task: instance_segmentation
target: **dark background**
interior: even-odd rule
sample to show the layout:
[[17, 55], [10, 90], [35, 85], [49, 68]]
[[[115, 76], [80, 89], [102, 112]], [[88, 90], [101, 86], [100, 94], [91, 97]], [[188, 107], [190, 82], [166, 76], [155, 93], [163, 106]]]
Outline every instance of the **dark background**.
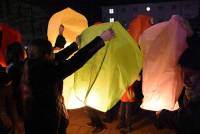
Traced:
[[[127, 9], [129, 5], [140, 4], [147, 4], [147, 3], [160, 5], [165, 6], [167, 2], [180, 2], [175, 5], [178, 5], [182, 0], [149, 0], [0, 0], [0, 23], [6, 23], [10, 25], [21, 32], [24, 38], [25, 42], [30, 40], [34, 38], [46, 37], [48, 21], [53, 14], [67, 7], [69, 7], [79, 12], [85, 16], [88, 20], [89, 26], [98, 21], [107, 22], [109, 18], [109, 14], [103, 14], [104, 8], [107, 11], [110, 7], [119, 8], [119, 10], [123, 6], [122, 10]], [[193, 1], [200, 1], [198, 0], [183, 0], [190, 3], [190, 7], [187, 5], [179, 5], [184, 6], [180, 11], [178, 11], [181, 15], [191, 17], [193, 13], [198, 14], [193, 10], [196, 5]], [[129, 17], [131, 19], [132, 16], [123, 15], [120, 11], [119, 14], [115, 14], [116, 20], [120, 21], [126, 27], [130, 20], [124, 20], [123, 16]], [[152, 17], [156, 17], [163, 16], [166, 20], [168, 14], [169, 9], [157, 15]], [[186, 12], [184, 15], [184, 10], [188, 10], [189, 14]], [[198, 9], [200, 7], [198, 3]], [[199, 13], [199, 9], [197, 12]], [[120, 19], [120, 15], [122, 16]], [[140, 8], [141, 6], [137, 7]]]

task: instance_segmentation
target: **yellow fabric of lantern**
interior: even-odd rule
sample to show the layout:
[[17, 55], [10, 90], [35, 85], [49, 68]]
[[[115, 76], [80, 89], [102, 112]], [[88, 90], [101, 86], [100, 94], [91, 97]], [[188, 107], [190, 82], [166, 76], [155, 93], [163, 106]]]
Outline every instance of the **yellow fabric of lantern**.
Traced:
[[[65, 104], [68, 109], [74, 108], [76, 107], [72, 103], [74, 97], [78, 103], [79, 102], [79, 106], [84, 105], [94, 108], [103, 112], [105, 112], [114, 106], [118, 102], [128, 86], [132, 84], [137, 78], [141, 70], [142, 66], [142, 55], [140, 50], [138, 46], [126, 30], [122, 27], [120, 23], [116, 22], [112, 23], [105, 23], [97, 25], [92, 26], [85, 30], [81, 35], [81, 47], [83, 47], [91, 41], [97, 36], [98, 36], [105, 30], [111, 28], [115, 31], [115, 38], [110, 41], [104, 43], [107, 44], [97, 52], [84, 66], [75, 73], [74, 80], [74, 85], [70, 88], [74, 90], [65, 91]], [[63, 86], [69, 86], [66, 82]], [[69, 95], [71, 91], [74, 96]]]

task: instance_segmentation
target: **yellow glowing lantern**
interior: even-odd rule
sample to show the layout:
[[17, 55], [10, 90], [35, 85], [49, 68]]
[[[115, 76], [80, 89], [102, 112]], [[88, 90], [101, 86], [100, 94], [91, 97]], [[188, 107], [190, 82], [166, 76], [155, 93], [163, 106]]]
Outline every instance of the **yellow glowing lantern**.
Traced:
[[[106, 42], [106, 45], [97, 52], [82, 68], [75, 72], [74, 79], [68, 80], [69, 83], [64, 84], [67, 90], [64, 91], [65, 101], [65, 106], [69, 109], [77, 108], [86, 105], [101, 111], [105, 112], [118, 102], [123, 94], [126, 88], [137, 79], [138, 75], [141, 70], [142, 66], [142, 55], [140, 50], [136, 42], [132, 38], [126, 30], [117, 22], [113, 23], [105, 23], [97, 25], [92, 26], [85, 30], [81, 35], [81, 47], [84, 47], [86, 45], [97, 36], [101, 34], [105, 30], [111, 28], [115, 31], [115, 38], [108, 42]], [[72, 82], [75, 85], [71, 85]]]

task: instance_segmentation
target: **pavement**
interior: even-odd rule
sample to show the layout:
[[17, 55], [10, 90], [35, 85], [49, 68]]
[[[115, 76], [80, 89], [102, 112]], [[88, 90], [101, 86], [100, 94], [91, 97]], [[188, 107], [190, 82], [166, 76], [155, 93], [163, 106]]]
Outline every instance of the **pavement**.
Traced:
[[[97, 134], [175, 134], [175, 132], [173, 130], [169, 129], [157, 129], [154, 124], [154, 120], [152, 112], [142, 111], [140, 111], [140, 112], [134, 115], [133, 116], [133, 124], [132, 126], [133, 128], [131, 132], [121, 131], [118, 129], [116, 129], [116, 127], [119, 121], [117, 119], [115, 120], [111, 123], [105, 123], [107, 128]], [[92, 131], [94, 128], [87, 126], [87, 122], [89, 122], [86, 112], [84, 108], [82, 108], [80, 109], [72, 110], [68, 110], [69, 114], [69, 118], [70, 122], [67, 130], [67, 134], [92, 134]], [[103, 119], [104, 114], [99, 112], [100, 115]]]

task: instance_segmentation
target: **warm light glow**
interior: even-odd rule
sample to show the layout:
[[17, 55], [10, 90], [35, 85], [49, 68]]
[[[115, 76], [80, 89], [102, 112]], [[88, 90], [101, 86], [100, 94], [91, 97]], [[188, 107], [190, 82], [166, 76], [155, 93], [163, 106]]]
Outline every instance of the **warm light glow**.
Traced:
[[[167, 109], [171, 111], [177, 110], [179, 107], [178, 103], [175, 99], [171, 92], [171, 88], [175, 88], [173, 87], [168, 83], [164, 86], [159, 86], [156, 88], [162, 88], [163, 92], [165, 93], [161, 93], [162, 91], [157, 89], [157, 91], [151, 84], [147, 85], [150, 87], [146, 88], [146, 85], [145, 85], [142, 87], [146, 89], [142, 90], [150, 93], [149, 94], [145, 93], [145, 98], [144, 96], [143, 102], [141, 106], [141, 108], [153, 111], [161, 111], [163, 109]], [[146, 81], [145, 84], [147, 84]], [[175, 90], [177, 89], [173, 89]]]
[[115, 38], [110, 41], [105, 42], [105, 46], [98, 51], [85, 65], [73, 74], [64, 80], [64, 85], [63, 94], [65, 101], [65, 105], [67, 109], [72, 109], [84, 107], [86, 105], [98, 110], [105, 112], [110, 109], [119, 101], [125, 90], [127, 86], [137, 79], [138, 74], [141, 70], [142, 64], [142, 58], [140, 50], [137, 44], [133, 41], [131, 37], [125, 29], [117, 22], [113, 23], [104, 23], [97, 25], [92, 26], [83, 31], [81, 35], [80, 44], [81, 48], [85, 46], [97, 36], [98, 36], [104, 31], [109, 28], [112, 28], [116, 34], [115, 33]]
[[115, 33], [115, 38], [110, 41], [106, 42], [105, 47], [101, 48], [86, 64], [75, 73], [74, 78], [74, 88], [76, 96], [86, 104], [86, 105], [98, 110], [105, 112], [111, 108], [119, 101], [125, 90], [130, 84], [137, 79], [142, 66], [142, 56], [139, 48], [137, 44], [123, 27], [117, 22], [112, 23], [105, 23], [97, 25], [92, 26], [85, 30], [81, 35], [81, 47], [85, 46], [89, 42], [95, 38], [93, 37], [99, 36], [105, 29], [112, 28], [116, 34]]
[[144, 97], [143, 102], [141, 106], [144, 109], [155, 111], [159, 111], [163, 109], [171, 110], [171, 111], [179, 109], [178, 103], [178, 99], [182, 91], [183, 87], [183, 82], [182, 71], [180, 67], [177, 63], [179, 58], [182, 53], [187, 47], [186, 36], [187, 38], [187, 30], [182, 27], [183, 23], [181, 17], [173, 17], [168, 21], [159, 23], [151, 27], [144, 31], [140, 38], [139, 43], [144, 56], [143, 71], [143, 82], [142, 89]]
[[67, 8], [63, 10], [56, 13], [50, 18], [48, 26], [48, 38], [49, 40], [52, 44], [54, 46], [56, 39], [57, 38], [60, 24], [64, 25], [64, 31], [63, 35], [65, 38], [68, 44], [75, 41], [77, 36], [77, 35], [81, 34], [82, 31], [88, 27], [88, 23], [86, 18], [81, 14], [75, 11], [70, 8]]
[[64, 47], [65, 48], [71, 44], [73, 42], [67, 42]]
[[74, 74], [71, 75], [65, 79], [63, 85], [64, 85], [63, 89], [63, 93], [65, 105], [67, 109], [73, 109], [80, 108], [85, 106], [83, 102], [81, 102], [81, 101], [78, 97], [77, 98], [75, 93], [74, 90]]
[[153, 18], [151, 16], [143, 15], [138, 15], [137, 17], [130, 21], [129, 25], [128, 26], [128, 31], [135, 41], [138, 42], [139, 40], [140, 35], [148, 28], [152, 25], [150, 20]]

